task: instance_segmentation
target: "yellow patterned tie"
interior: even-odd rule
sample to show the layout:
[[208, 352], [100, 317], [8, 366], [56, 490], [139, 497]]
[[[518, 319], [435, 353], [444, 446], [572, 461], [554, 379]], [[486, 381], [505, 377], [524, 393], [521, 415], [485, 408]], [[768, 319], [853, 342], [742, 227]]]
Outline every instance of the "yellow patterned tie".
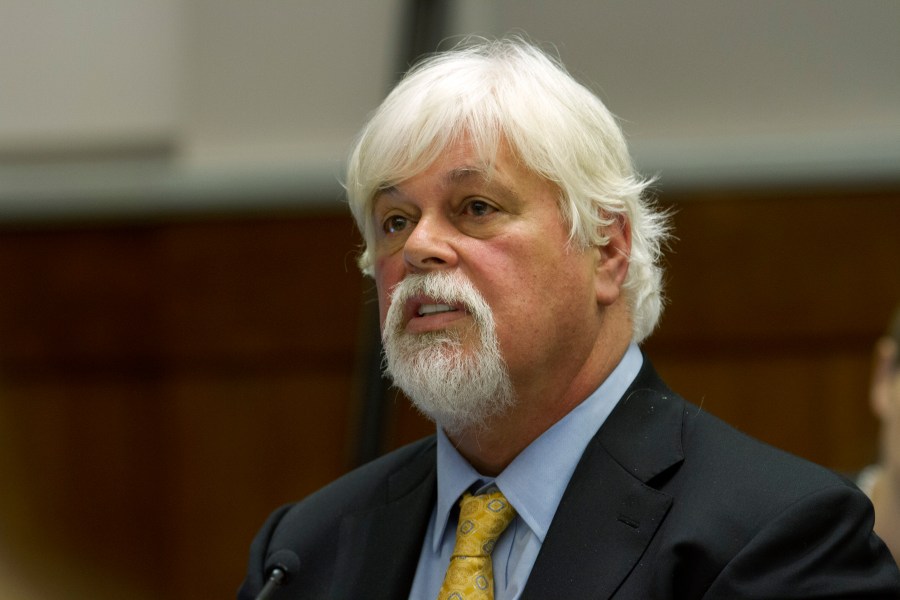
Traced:
[[494, 600], [493, 572], [491, 554], [498, 538], [515, 516], [515, 511], [500, 491], [491, 493], [473, 496], [467, 492], [460, 502], [460, 513], [455, 546], [445, 578], [437, 600]]

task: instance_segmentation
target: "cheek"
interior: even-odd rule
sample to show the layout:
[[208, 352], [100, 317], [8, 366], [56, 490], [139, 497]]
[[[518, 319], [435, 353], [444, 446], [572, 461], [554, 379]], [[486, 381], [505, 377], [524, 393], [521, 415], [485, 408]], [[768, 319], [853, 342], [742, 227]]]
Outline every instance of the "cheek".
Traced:
[[378, 291], [379, 321], [379, 325], [382, 330], [386, 321], [388, 310], [390, 305], [390, 301], [389, 296], [380, 289]]
[[900, 444], [900, 376], [897, 376], [888, 391], [889, 396], [890, 406], [886, 419], [890, 421], [894, 433], [898, 439], [898, 444]]
[[375, 264], [374, 273], [379, 309], [380, 323], [383, 327], [390, 304], [390, 291], [402, 278], [402, 269], [398, 274], [396, 269], [391, 269], [387, 261], [380, 261]]
[[507, 289], [506, 314], [513, 319], [518, 330], [516, 336], [524, 338], [526, 344], [531, 344], [537, 339], [547, 339], [557, 336], [576, 336], [587, 331], [596, 312], [596, 303], [590, 265], [575, 256], [556, 256], [551, 260], [543, 260], [548, 257], [533, 257], [536, 268], [521, 270], [512, 282], [511, 288]]
[[526, 250], [521, 252], [512, 250], [512, 260], [501, 260], [483, 263], [482, 278], [476, 283], [483, 292], [494, 311], [501, 334], [512, 339], [524, 338], [528, 344], [533, 343], [535, 336], [543, 336], [556, 327], [561, 316], [567, 311], [575, 310], [571, 299], [577, 294], [583, 298], [587, 297], [583, 292], [586, 282], [581, 274], [570, 269], [560, 268], [564, 266], [557, 256], [552, 259]]

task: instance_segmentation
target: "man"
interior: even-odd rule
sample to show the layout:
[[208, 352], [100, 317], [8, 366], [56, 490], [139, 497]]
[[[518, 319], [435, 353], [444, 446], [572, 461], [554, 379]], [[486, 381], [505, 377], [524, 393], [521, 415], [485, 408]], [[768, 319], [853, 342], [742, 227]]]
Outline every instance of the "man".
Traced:
[[881, 450], [878, 464], [865, 468], [858, 478], [859, 486], [872, 500], [875, 512], [875, 531], [885, 541], [895, 558], [900, 557], [900, 307], [898, 307], [885, 334], [879, 339], [875, 347], [870, 397], [873, 412], [880, 422], [879, 434]]
[[377, 283], [387, 372], [418, 408], [438, 424], [437, 434], [368, 464], [299, 503], [274, 512], [254, 541], [242, 600], [258, 594], [280, 553], [295, 557], [278, 598], [554, 599], [601, 598], [899, 598], [900, 576], [884, 545], [872, 533], [872, 506], [854, 486], [838, 476], [748, 438], [669, 391], [636, 345], [653, 330], [661, 310], [659, 256], [667, 234], [666, 218], [643, 196], [647, 183], [635, 174], [621, 131], [602, 103], [542, 52], [519, 39], [475, 44], [433, 57], [407, 74], [366, 125], [350, 158], [346, 184], [351, 208], [366, 242], [359, 264]]

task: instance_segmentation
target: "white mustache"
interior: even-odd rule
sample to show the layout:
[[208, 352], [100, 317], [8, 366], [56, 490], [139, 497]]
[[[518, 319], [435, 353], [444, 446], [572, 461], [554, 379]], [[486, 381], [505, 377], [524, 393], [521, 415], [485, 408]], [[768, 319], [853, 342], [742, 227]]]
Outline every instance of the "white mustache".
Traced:
[[[439, 271], [409, 275], [390, 290], [390, 303], [383, 328], [385, 371], [422, 412], [451, 434], [480, 428], [492, 417], [509, 410], [515, 401], [515, 396], [500, 348], [492, 312], [486, 301], [467, 277], [457, 271]], [[465, 308], [473, 319], [475, 336], [464, 340], [463, 329], [453, 328], [412, 335], [405, 330], [405, 308], [410, 298], [418, 295], [427, 296], [430, 303], [454, 305]]]
[[490, 308], [487, 303], [468, 278], [457, 271], [437, 271], [424, 274], [410, 274], [391, 289], [391, 302], [385, 322], [385, 332], [396, 331], [403, 327], [403, 307], [410, 298], [417, 295], [425, 295], [440, 303], [463, 305], [479, 327], [484, 326], [493, 321]]

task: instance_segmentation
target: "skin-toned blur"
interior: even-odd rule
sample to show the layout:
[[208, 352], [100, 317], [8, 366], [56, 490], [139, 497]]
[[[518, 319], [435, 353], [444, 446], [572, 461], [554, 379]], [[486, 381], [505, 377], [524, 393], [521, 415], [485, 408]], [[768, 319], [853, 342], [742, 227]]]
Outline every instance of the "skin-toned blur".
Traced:
[[888, 332], [877, 343], [875, 349], [871, 393], [872, 410], [880, 421], [880, 446], [881, 452], [879, 464], [868, 469], [861, 481], [864, 490], [869, 494], [875, 509], [875, 531], [887, 544], [895, 559], [900, 559], [900, 307], [897, 308]]

